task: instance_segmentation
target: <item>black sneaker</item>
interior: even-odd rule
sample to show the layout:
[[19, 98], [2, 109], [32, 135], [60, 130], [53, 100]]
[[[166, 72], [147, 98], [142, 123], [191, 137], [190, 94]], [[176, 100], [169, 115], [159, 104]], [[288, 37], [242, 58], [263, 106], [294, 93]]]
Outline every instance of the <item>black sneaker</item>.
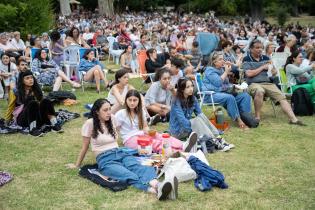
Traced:
[[149, 126], [153, 126], [157, 124], [157, 123], [161, 121], [161, 117], [158, 113], [156, 116], [155, 114], [152, 118], [151, 116], [148, 124]]
[[31, 135], [35, 137], [41, 137], [45, 134], [39, 129], [35, 129], [37, 128], [33, 129], [28, 133]]
[[64, 131], [61, 126], [61, 125], [57, 123], [57, 125], [56, 123], [53, 127], [52, 125], [52, 131], [55, 132], [59, 133], [63, 133]]

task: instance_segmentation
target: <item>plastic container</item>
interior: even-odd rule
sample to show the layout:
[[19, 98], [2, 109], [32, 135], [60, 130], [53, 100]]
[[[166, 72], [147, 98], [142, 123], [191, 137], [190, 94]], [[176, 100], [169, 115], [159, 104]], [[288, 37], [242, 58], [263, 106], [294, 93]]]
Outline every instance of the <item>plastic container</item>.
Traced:
[[170, 134], [167, 133], [163, 133], [162, 136], [163, 140], [162, 153], [163, 158], [167, 158], [171, 156], [172, 154], [172, 149], [170, 143], [169, 144], [170, 138]]
[[216, 124], [221, 125], [225, 124], [224, 123], [224, 115], [223, 110], [219, 108], [216, 112], [215, 114], [216, 116]]
[[144, 135], [142, 136], [138, 136], [137, 140], [138, 148], [138, 154], [141, 155], [151, 155], [152, 153], [152, 138], [149, 136]]

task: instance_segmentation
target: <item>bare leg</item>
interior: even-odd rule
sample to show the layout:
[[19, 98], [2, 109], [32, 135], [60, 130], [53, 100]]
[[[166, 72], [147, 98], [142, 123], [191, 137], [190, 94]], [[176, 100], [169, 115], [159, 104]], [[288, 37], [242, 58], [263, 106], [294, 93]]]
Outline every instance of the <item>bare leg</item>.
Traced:
[[84, 75], [84, 80], [86, 81], [90, 81], [94, 79], [96, 83], [97, 92], [98, 91], [100, 91], [100, 76], [99, 69], [100, 71], [100, 66], [96, 65], [98, 66], [95, 66], [88, 71], [87, 72], [85, 76]]
[[298, 120], [295, 115], [290, 105], [287, 101], [288, 100], [283, 99], [285, 100], [281, 100], [280, 103], [282, 109], [288, 117], [289, 117], [290, 121], [294, 122], [298, 121]]
[[60, 76], [58, 76], [55, 81], [53, 88], [53, 91], [58, 91], [59, 90], [61, 85], [62, 79]]
[[254, 99], [254, 101], [255, 115], [256, 119], [260, 120], [261, 111], [263, 103], [263, 99], [264, 95], [262, 92], [256, 92]]
[[81, 85], [76, 82], [70, 80], [63, 71], [59, 70], [58, 72], [58, 76], [62, 78], [62, 80], [67, 82], [73, 86], [76, 87], [81, 87], [79, 86]]

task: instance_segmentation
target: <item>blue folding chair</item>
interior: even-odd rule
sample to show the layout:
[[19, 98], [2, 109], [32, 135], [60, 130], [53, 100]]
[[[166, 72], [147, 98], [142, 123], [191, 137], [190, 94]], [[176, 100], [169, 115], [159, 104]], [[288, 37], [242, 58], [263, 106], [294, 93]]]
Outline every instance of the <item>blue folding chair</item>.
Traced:
[[[79, 76], [80, 81], [83, 93], [84, 91], [84, 83], [90, 83], [85, 81], [84, 80], [84, 75], [87, 73], [83, 71], [79, 71], [79, 66], [77, 68], [77, 73]], [[78, 65], [79, 65], [80, 61], [83, 57], [87, 49], [88, 50], [90, 49], [88, 48], [81, 48], [79, 49], [78, 50], [79, 60]], [[98, 53], [98, 52], [97, 48], [89, 48], [92, 49], [94, 51], [95, 57], [98, 61], [99, 60]], [[106, 78], [106, 73], [104, 70], [104, 72]]]

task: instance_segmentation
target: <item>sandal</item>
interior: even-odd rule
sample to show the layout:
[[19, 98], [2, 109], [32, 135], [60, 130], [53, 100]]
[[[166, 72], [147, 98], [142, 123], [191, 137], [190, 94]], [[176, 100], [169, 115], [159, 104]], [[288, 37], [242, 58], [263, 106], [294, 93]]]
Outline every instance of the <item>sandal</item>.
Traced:
[[289, 124], [293, 125], [306, 126], [308, 126], [302, 122], [303, 121], [298, 120], [295, 122], [289, 121]]

